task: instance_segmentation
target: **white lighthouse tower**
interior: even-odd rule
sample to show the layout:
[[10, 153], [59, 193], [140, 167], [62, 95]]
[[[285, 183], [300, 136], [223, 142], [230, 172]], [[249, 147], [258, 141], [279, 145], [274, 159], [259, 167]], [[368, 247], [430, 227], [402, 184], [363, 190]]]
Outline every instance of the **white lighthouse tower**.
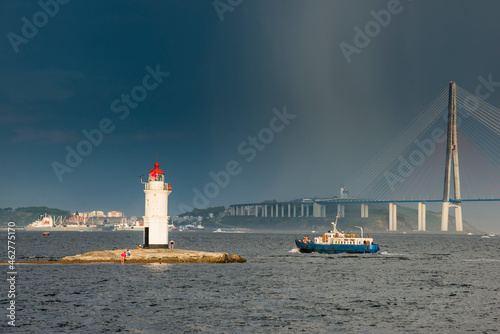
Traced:
[[148, 183], [145, 183], [145, 215], [143, 216], [144, 224], [144, 231], [143, 242], [144, 248], [168, 248], [168, 197], [171, 192], [171, 184], [165, 184], [164, 173], [159, 167], [158, 161], [156, 162], [154, 167], [149, 173]]

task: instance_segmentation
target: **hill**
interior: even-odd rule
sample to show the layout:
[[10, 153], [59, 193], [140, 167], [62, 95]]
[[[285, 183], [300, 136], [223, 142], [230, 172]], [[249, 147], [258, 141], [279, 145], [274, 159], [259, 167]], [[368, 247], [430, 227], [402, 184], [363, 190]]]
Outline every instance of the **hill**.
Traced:
[[186, 212], [179, 215], [179, 217], [189, 216], [198, 217], [198, 216], [205, 217], [209, 217], [209, 214], [213, 214], [213, 216], [216, 216], [225, 211], [227, 209], [223, 206], [219, 206], [217, 207], [211, 207], [204, 209], [200, 209], [196, 208], [189, 212]]
[[38, 207], [21, 207], [16, 209], [8, 208], [0, 209], [0, 226], [7, 226], [7, 222], [15, 222], [18, 227], [26, 226], [36, 220], [42, 215], [46, 212], [49, 215], [56, 217], [62, 216], [67, 218], [71, 216], [70, 212], [66, 210], [61, 210], [56, 208]]

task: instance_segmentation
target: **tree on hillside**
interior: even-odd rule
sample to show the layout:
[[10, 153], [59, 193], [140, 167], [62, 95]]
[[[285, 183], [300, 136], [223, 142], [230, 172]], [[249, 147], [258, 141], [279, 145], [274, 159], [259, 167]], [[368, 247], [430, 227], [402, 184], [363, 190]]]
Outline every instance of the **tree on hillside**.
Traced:
[[180, 217], [189, 216], [197, 216], [208, 217], [211, 212], [214, 216], [216, 216], [227, 209], [223, 206], [218, 206], [216, 207], [211, 207], [204, 209], [200, 209], [196, 208], [189, 212], [186, 212], [179, 215]]

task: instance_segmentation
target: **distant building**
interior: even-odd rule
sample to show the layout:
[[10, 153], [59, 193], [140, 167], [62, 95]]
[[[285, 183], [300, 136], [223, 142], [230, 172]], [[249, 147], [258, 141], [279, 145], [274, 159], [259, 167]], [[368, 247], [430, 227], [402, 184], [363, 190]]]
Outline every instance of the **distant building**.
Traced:
[[106, 216], [103, 211], [94, 211], [90, 212], [85, 212], [75, 213], [76, 216], [84, 217], [88, 218], [89, 217], [106, 217]]
[[123, 213], [122, 212], [114, 211], [110, 211], [107, 216], [110, 217], [123, 217]]

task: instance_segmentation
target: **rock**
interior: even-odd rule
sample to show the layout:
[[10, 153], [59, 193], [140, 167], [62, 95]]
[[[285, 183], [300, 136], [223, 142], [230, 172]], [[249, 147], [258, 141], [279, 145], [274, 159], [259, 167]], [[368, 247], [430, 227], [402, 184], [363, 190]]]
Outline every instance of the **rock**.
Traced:
[[242, 263], [246, 262], [246, 259], [245, 259], [240, 256], [236, 254], [232, 254], [229, 259], [229, 262], [232, 263]]
[[[218, 252], [209, 252], [195, 251], [176, 249], [131, 249], [131, 256], [126, 258], [126, 263], [241, 263], [247, 261], [238, 255], [234, 254], [230, 256], [226, 253]], [[121, 262], [121, 253], [128, 251], [125, 249], [116, 250], [94, 251], [73, 256], [69, 256], [62, 258], [62, 263], [78, 263]]]

